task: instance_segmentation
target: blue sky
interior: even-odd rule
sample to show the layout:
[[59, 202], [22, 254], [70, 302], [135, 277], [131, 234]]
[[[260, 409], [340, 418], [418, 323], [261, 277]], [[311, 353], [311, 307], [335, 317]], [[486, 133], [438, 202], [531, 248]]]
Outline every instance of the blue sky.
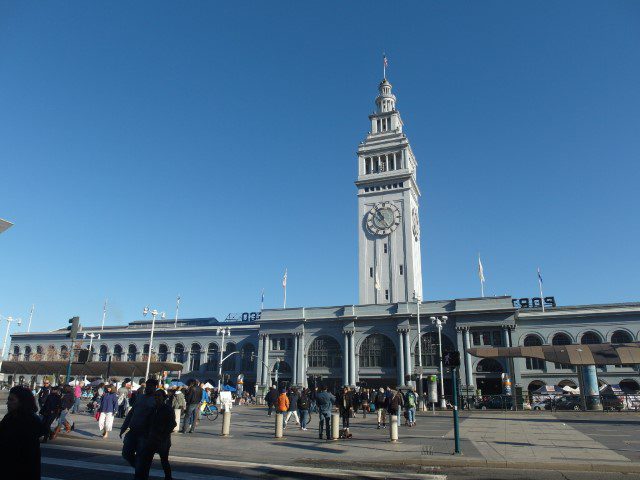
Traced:
[[476, 254], [482, 252], [488, 295], [534, 296], [537, 292], [536, 267], [542, 268], [546, 292], [565, 305], [639, 300], [640, 272], [638, 189], [640, 178], [640, 3], [631, 1], [595, 2], [398, 2], [392, 9], [387, 2], [2, 2], [0, 9], [0, 215], [16, 225], [0, 236], [0, 314], [27, 317], [32, 302], [36, 305], [33, 330], [55, 329], [77, 314], [85, 325], [100, 323], [103, 299], [109, 298], [109, 323], [136, 320], [147, 303], [173, 316], [176, 294], [182, 295], [181, 316], [218, 316], [258, 309], [261, 288], [266, 288], [265, 308], [282, 306], [282, 270], [289, 268], [288, 307], [357, 303], [356, 148], [366, 134], [381, 71], [381, 51], [388, 52], [389, 74], [419, 166], [425, 299], [461, 298], [479, 295]]

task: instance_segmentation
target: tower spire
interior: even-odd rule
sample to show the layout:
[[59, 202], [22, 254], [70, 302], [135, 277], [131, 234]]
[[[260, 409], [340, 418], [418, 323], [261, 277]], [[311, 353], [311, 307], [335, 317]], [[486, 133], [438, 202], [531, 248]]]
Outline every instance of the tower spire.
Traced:
[[388, 61], [386, 55], [387, 54], [383, 52], [383, 80], [386, 79], [386, 69], [388, 66]]

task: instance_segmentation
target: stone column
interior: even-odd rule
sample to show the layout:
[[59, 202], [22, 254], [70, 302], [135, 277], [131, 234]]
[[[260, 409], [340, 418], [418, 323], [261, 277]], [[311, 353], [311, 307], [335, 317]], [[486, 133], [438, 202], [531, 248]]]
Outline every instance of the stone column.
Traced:
[[304, 330], [300, 335], [298, 354], [299, 356], [299, 376], [300, 384], [303, 388], [307, 388], [307, 382], [305, 354], [306, 350], [305, 347], [305, 343]]
[[355, 360], [354, 337], [354, 331], [349, 332], [349, 385], [355, 385], [355, 375], [356, 369]]
[[349, 385], [349, 345], [348, 332], [343, 330], [343, 340], [344, 338], [343, 345], [343, 385]]
[[[506, 347], [510, 347], [509, 330], [509, 326], [502, 326], [503, 340], [503, 345]], [[505, 358], [506, 368], [506, 372], [510, 379], [512, 384], [512, 388], [515, 388], [514, 381], [511, 370], [511, 362], [510, 358]]]
[[[406, 363], [405, 370], [406, 374], [411, 375], [413, 370], [411, 363], [411, 358], [410, 339], [409, 330], [404, 331], [405, 345], [405, 357]], [[404, 383], [408, 385], [411, 384], [411, 381]]]
[[474, 385], [472, 367], [472, 361], [471, 356], [468, 352], [470, 348], [470, 332], [468, 328], [465, 328], [463, 332], [465, 353], [464, 357], [465, 365], [465, 377], [466, 385], [470, 386]]
[[268, 368], [269, 363], [269, 359], [270, 341], [269, 334], [264, 334], [264, 346], [263, 350], [264, 354], [263, 360], [264, 364], [262, 365], [263, 371], [263, 380], [265, 385], [270, 386], [271, 384], [271, 373], [269, 367]]
[[404, 367], [405, 362], [403, 334], [403, 330], [398, 329], [399, 350], [397, 358], [398, 372], [397, 370], [398, 376], [398, 387], [404, 385], [405, 368]]
[[[256, 376], [256, 386], [260, 386], [264, 385], [263, 380], [263, 367], [261, 361], [255, 360]], [[259, 334], [258, 348], [257, 353], [257, 359], [263, 359], [264, 338], [264, 334]], [[209, 368], [208, 364], [206, 368]]]
[[293, 356], [292, 381], [293, 385], [299, 385], [298, 378], [298, 343], [299, 337], [297, 331], [294, 335], [294, 349]]
[[586, 408], [588, 410], [602, 410], [603, 408], [600, 400], [599, 393], [597, 373], [595, 365], [586, 365], [582, 367], [583, 388]]

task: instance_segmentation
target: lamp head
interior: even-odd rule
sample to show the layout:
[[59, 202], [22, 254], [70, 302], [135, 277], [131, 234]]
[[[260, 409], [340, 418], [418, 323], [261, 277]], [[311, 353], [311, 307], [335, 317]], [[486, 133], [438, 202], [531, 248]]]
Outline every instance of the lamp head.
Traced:
[[443, 323], [446, 323], [448, 319], [448, 317], [446, 316], [442, 316], [441, 319]]
[[149, 312], [149, 307], [147, 306], [145, 306], [143, 310], [143, 315], [146, 316]]
[[87, 336], [87, 332], [83, 332], [83, 338], [86, 338]]
[[23, 319], [19, 318], [17, 320], [17, 325], [20, 326], [22, 322], [22, 320]]
[[438, 319], [434, 316], [430, 316], [432, 317], [429, 317], [432, 322], [434, 322]]
[[165, 317], [165, 312], [161, 312], [161, 319], [163, 319], [164, 321]]

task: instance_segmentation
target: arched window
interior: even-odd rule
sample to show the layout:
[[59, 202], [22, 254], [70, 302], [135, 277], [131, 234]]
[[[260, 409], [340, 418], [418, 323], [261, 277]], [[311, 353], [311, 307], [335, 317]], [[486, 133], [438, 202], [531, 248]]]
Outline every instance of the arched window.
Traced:
[[128, 348], [127, 361], [135, 362], [137, 359], [137, 354], [138, 354], [136, 345], [132, 344], [130, 344]]
[[168, 353], [168, 348], [166, 344], [160, 344], [158, 348], [158, 360], [162, 362], [166, 362], [167, 361]]
[[184, 346], [180, 343], [179, 343], [175, 345], [174, 350], [174, 362], [180, 363], [184, 363], [185, 360], [184, 355]]
[[[544, 360], [537, 358], [526, 358], [526, 370], [543, 370], [545, 366]], [[541, 338], [537, 335], [527, 335], [524, 340], [523, 345], [526, 347], [538, 346], [542, 346], [543, 343]]]
[[[225, 360], [224, 359], [223, 366], [223, 371], [235, 371], [235, 355], [233, 355]], [[224, 357], [236, 351], [236, 346], [233, 342], [229, 342], [225, 344], [225, 348], [223, 356]]]
[[194, 372], [200, 368], [200, 360], [201, 346], [197, 343], [193, 343], [191, 346], [190, 354], [189, 369]]
[[533, 380], [535, 381], [530, 382], [527, 388], [528, 392], [530, 393], [535, 391], [538, 390], [546, 385], [544, 381], [538, 380]]
[[45, 356], [45, 360], [48, 361], [52, 361], [56, 359], [57, 353], [56, 347], [53, 345], [49, 345], [47, 348]]
[[322, 336], [317, 338], [311, 343], [308, 354], [308, 367], [316, 367], [331, 368], [340, 367], [342, 363], [342, 353], [339, 343], [331, 337], [327, 336]]
[[44, 354], [44, 350], [42, 346], [40, 345], [39, 344], [36, 348], [35, 360], [38, 361], [42, 361], [43, 359]]
[[625, 379], [619, 382], [619, 384], [621, 389], [627, 394], [637, 394], [640, 389], [640, 385], [639, 384], [636, 380], [630, 379]]
[[249, 343], [243, 346], [241, 351], [242, 363], [242, 373], [246, 374], [255, 371], [255, 348], [253, 344]]
[[101, 362], [107, 361], [108, 353], [108, 349], [107, 345], [102, 345], [100, 346], [99, 355], [99, 361], [103, 361]]
[[591, 331], [587, 331], [582, 335], [581, 340], [581, 344], [598, 344], [602, 343], [600, 335], [599, 335], [595, 332]]
[[31, 359], [32, 354], [32, 350], [30, 346], [25, 346], [24, 353], [24, 361], [30, 361]]
[[360, 367], [396, 367], [396, 350], [394, 344], [387, 336], [380, 334], [373, 334], [364, 339], [360, 349]]
[[17, 361], [19, 360], [20, 352], [20, 347], [17, 345], [15, 345], [13, 351], [13, 361]]
[[219, 366], [219, 349], [217, 343], [211, 343], [208, 345], [207, 356], [207, 371], [217, 371]]
[[503, 373], [504, 370], [502, 364], [496, 360], [491, 358], [485, 358], [478, 363], [476, 368], [477, 372], [482, 373]]
[[123, 349], [121, 345], [116, 345], [114, 346], [113, 355], [113, 360], [116, 361], [122, 361], [123, 355]]
[[558, 386], [562, 388], [563, 387], [567, 386], [571, 388], [577, 388], [577, 386], [575, 382], [571, 380], [567, 379], [566, 379], [558, 382]]
[[[571, 339], [567, 334], [563, 333], [558, 333], [553, 336], [552, 341], [552, 345], [559, 346], [565, 345], [569, 345], [572, 343]], [[555, 369], [571, 369], [572, 367], [571, 365], [558, 363], [554, 363]]]
[[[439, 342], [438, 335], [436, 332], [424, 333], [421, 339], [422, 367], [434, 367], [439, 366]], [[445, 335], [442, 335], [442, 352], [455, 350], [454, 346], [450, 339]], [[415, 352], [415, 366], [419, 365], [418, 361], [419, 357], [418, 352], [418, 346], [416, 343]]]
[[277, 369], [279, 376], [287, 375], [290, 375], [292, 372], [291, 366], [286, 362], [284, 361], [278, 361], [274, 363], [274, 365], [271, 371], [275, 373]]
[[622, 330], [616, 330], [612, 335], [611, 339], [611, 343], [629, 343], [633, 342], [633, 339], [629, 332]]

